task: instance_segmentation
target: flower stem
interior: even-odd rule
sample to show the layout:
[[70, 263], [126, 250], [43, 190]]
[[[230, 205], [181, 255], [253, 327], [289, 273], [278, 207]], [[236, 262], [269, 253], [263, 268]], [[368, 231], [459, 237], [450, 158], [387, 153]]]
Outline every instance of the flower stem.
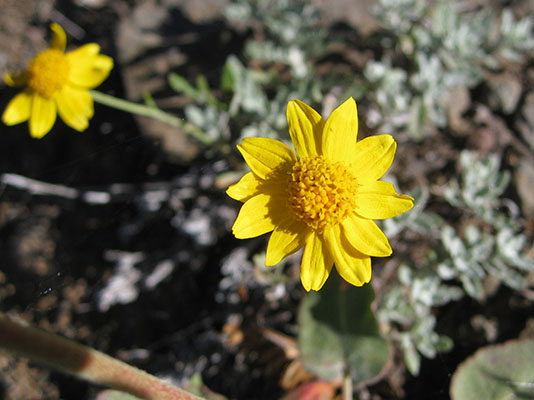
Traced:
[[15, 322], [0, 312], [0, 347], [67, 373], [92, 382], [126, 392], [142, 399], [151, 400], [200, 400], [202, 399], [185, 391], [162, 381], [154, 376], [100, 352], [54, 334], [43, 331], [34, 327]]
[[94, 100], [94, 101], [107, 106], [134, 114], [149, 117], [163, 122], [173, 127], [182, 128], [189, 134], [207, 146], [214, 141], [206, 135], [206, 133], [191, 123], [155, 107], [132, 102], [93, 90], [89, 90]]
[[353, 398], [353, 391], [352, 380], [349, 372], [347, 370], [344, 374], [343, 378], [342, 389], [342, 400], [352, 400]]

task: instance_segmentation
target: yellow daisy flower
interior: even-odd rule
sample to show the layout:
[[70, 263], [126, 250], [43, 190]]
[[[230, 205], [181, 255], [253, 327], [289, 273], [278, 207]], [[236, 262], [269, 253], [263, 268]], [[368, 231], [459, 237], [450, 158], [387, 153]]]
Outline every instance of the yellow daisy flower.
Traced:
[[88, 90], [101, 84], [108, 76], [113, 66], [112, 58], [99, 54], [100, 48], [98, 44], [94, 43], [87, 44], [65, 54], [66, 42], [66, 35], [63, 29], [56, 22], [49, 25], [54, 35], [49, 48], [37, 54], [30, 62], [27, 70], [16, 76], [6, 74], [4, 79], [9, 86], [26, 86], [25, 90], [14, 97], [8, 104], [2, 116], [2, 121], [7, 125], [14, 125], [29, 120], [30, 135], [36, 138], [41, 138], [49, 132], [55, 122], [57, 113], [66, 124], [78, 131], [84, 131], [88, 126], [88, 121], [94, 114], [93, 100]]
[[326, 123], [315, 110], [299, 100], [289, 102], [287, 112], [289, 132], [297, 154], [282, 142], [267, 138], [246, 138], [237, 147], [252, 171], [244, 175], [240, 181], [228, 188], [227, 193], [233, 199], [244, 202], [233, 226], [233, 235], [242, 239], [255, 237], [273, 231], [267, 246], [266, 265], [273, 266], [289, 255], [304, 247], [301, 265], [301, 281], [307, 291], [321, 289], [335, 263], [338, 272], [349, 283], [360, 286], [371, 280], [371, 257], [385, 257], [391, 255], [392, 250], [387, 238], [373, 220], [395, 217], [413, 207], [413, 198], [406, 195], [399, 195], [391, 183], [379, 180], [391, 166], [396, 150], [396, 143], [391, 135], [377, 135], [357, 141], [358, 122], [356, 101], [350, 98], [332, 112]]

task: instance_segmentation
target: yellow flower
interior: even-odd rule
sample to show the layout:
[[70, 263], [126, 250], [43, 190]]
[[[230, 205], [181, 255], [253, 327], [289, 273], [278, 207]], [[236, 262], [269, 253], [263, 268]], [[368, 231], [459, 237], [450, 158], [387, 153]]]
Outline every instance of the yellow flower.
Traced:
[[107, 77], [113, 66], [112, 58], [99, 54], [100, 48], [98, 44], [94, 43], [87, 44], [65, 54], [66, 40], [66, 35], [64, 31], [58, 24], [53, 23], [49, 26], [54, 34], [49, 48], [37, 54], [30, 62], [27, 70], [16, 76], [5, 75], [5, 82], [11, 86], [26, 86], [25, 90], [14, 97], [8, 104], [2, 116], [2, 121], [7, 125], [14, 125], [29, 120], [30, 135], [36, 138], [41, 138], [49, 132], [55, 122], [57, 113], [66, 124], [78, 131], [84, 131], [88, 126], [88, 121], [94, 114], [93, 100], [88, 90], [101, 84]]
[[371, 257], [391, 256], [392, 250], [387, 238], [373, 220], [395, 217], [413, 207], [413, 198], [406, 195], [399, 195], [392, 184], [379, 180], [391, 166], [396, 150], [396, 143], [391, 135], [377, 135], [357, 141], [358, 122], [356, 102], [351, 97], [332, 112], [326, 123], [315, 110], [298, 100], [289, 102], [287, 112], [289, 132], [297, 154], [281, 142], [267, 138], [246, 138], [237, 146], [252, 172], [245, 174], [241, 180], [228, 188], [227, 195], [244, 203], [233, 226], [233, 233], [238, 238], [251, 238], [273, 231], [267, 246], [266, 265], [273, 266], [289, 255], [304, 247], [301, 265], [301, 281], [307, 291], [321, 289], [335, 263], [338, 272], [349, 283], [359, 286], [371, 281]]

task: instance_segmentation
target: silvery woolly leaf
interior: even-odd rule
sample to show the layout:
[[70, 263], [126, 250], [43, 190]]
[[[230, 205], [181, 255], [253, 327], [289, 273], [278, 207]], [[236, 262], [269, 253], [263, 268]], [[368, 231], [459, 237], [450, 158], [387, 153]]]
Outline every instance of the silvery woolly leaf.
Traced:
[[497, 258], [495, 258], [486, 264], [487, 271], [496, 277], [508, 286], [516, 290], [522, 290], [525, 285], [525, 281], [522, 275], [509, 267], [503, 262]]
[[398, 277], [400, 282], [405, 286], [409, 286], [413, 280], [413, 274], [412, 269], [405, 265], [401, 265], [398, 270]]
[[444, 280], [448, 280], [452, 279], [456, 277], [458, 273], [457, 271], [450, 262], [451, 261], [447, 261], [439, 264], [438, 265], [437, 271], [439, 276]]
[[225, 7], [223, 11], [223, 15], [229, 20], [234, 22], [238, 22], [245, 21], [251, 17], [252, 10], [251, 9], [251, 5], [245, 2], [239, 3], [232, 3]]
[[401, 347], [403, 351], [404, 360], [408, 369], [412, 375], [416, 376], [419, 374], [420, 368], [421, 358], [415, 347], [414, 342], [410, 335], [406, 333], [401, 336]]
[[476, 299], [480, 301], [484, 298], [484, 292], [481, 280], [464, 274], [465, 275], [461, 275], [460, 279], [462, 283], [465, 290], [469, 296]]
[[434, 296], [437, 291], [439, 283], [439, 280], [431, 277], [427, 277], [422, 279], [421, 278], [413, 280], [411, 288], [411, 292], [412, 298], [416, 301], [428, 306], [432, 306]]
[[473, 260], [477, 262], [483, 262], [487, 260], [492, 257], [494, 246], [494, 241], [493, 236], [485, 234], [486, 235], [481, 235], [481, 239], [473, 246], [468, 250]]
[[425, 212], [422, 212], [413, 219], [410, 224], [410, 228], [416, 232], [423, 234], [427, 234], [434, 231], [442, 224], [443, 220], [437, 214]]
[[479, 229], [474, 225], [469, 225], [465, 228], [464, 233], [465, 237], [467, 241], [470, 245], [475, 244], [481, 240], [482, 235]]
[[415, 334], [417, 339], [416, 346], [419, 352], [420, 352], [426, 357], [431, 359], [435, 357], [436, 354], [435, 343], [438, 339], [438, 335], [434, 332], [435, 322], [435, 317], [428, 315], [426, 318], [422, 319], [418, 325], [416, 326], [416, 330]]
[[442, 228], [441, 237], [442, 242], [447, 251], [449, 252], [452, 258], [465, 256], [466, 253], [466, 249], [460, 238], [457, 237], [454, 230], [451, 226], [447, 225]]
[[204, 113], [201, 108], [195, 105], [187, 105], [184, 111], [187, 119], [188, 120], [195, 125], [199, 127], [203, 127], [205, 124], [205, 118], [206, 120]]
[[455, 286], [441, 285], [437, 290], [434, 295], [432, 301], [432, 306], [440, 306], [449, 303], [449, 302], [458, 300], [463, 297], [464, 293], [461, 289]]

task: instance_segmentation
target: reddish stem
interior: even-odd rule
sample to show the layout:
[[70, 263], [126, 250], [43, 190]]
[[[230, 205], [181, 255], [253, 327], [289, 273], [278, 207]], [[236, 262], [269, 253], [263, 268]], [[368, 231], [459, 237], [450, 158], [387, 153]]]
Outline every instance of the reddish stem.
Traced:
[[0, 347], [67, 373], [89, 381], [123, 391], [146, 400], [202, 400], [200, 398], [172, 385], [164, 382], [156, 377], [100, 352], [75, 342], [30, 326], [15, 322], [6, 316], [0, 313]]

